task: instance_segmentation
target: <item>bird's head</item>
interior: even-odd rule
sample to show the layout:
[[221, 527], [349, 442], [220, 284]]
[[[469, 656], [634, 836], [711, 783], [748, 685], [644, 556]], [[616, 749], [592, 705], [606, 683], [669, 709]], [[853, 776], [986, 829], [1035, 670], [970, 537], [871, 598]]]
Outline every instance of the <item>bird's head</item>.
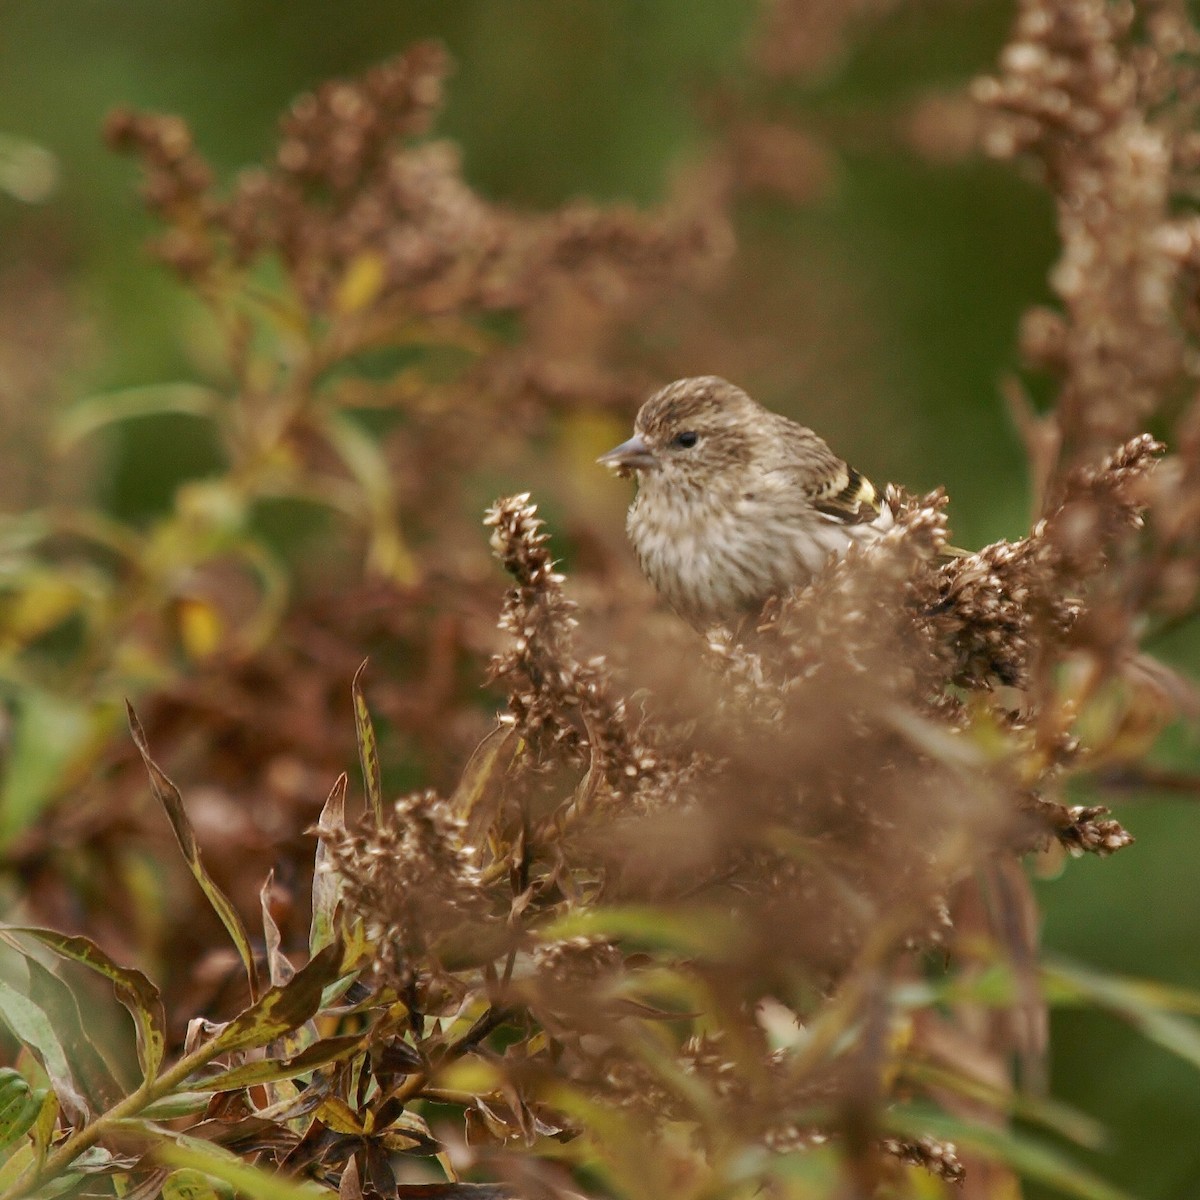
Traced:
[[743, 390], [715, 375], [678, 380], [649, 397], [636, 416], [634, 436], [596, 460], [624, 476], [636, 471], [644, 485], [660, 482], [666, 484], [710, 482], [728, 471], [742, 470], [753, 457], [753, 433], [762, 410]]

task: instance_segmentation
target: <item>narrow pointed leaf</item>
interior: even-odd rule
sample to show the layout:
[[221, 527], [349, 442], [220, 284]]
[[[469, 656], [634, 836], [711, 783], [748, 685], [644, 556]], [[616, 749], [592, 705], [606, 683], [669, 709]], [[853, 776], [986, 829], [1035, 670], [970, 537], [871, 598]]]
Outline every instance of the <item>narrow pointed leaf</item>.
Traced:
[[632, 944], [660, 948], [689, 954], [723, 957], [737, 946], [738, 931], [728, 912], [714, 907], [672, 910], [646, 905], [614, 905], [572, 912], [553, 921], [539, 933], [547, 941], [578, 936], [604, 936], [628, 941]]
[[142, 1118], [149, 1121], [169, 1120], [202, 1112], [206, 1109], [211, 1100], [211, 1093], [204, 1091], [195, 1091], [189, 1090], [170, 1095], [152, 1103], [141, 1110]]
[[260, 892], [260, 902], [268, 967], [271, 984], [276, 987], [285, 984], [295, 975], [295, 968], [282, 952], [280, 932], [270, 910], [270, 901], [274, 883], [274, 869], [269, 872]]
[[235, 1156], [210, 1143], [197, 1140], [181, 1138], [173, 1144], [165, 1143], [155, 1148], [155, 1158], [176, 1168], [190, 1168], [224, 1181], [249, 1200], [328, 1200], [329, 1191], [316, 1184], [287, 1177], [279, 1172], [266, 1170], [240, 1162]]
[[402, 586], [410, 586], [417, 582], [420, 573], [416, 559], [405, 541], [398, 522], [392, 471], [378, 442], [356, 421], [333, 410], [324, 414], [321, 423], [330, 443], [359, 485], [365, 500], [371, 535], [367, 564], [373, 572], [394, 580]]
[[397, 1200], [515, 1200], [515, 1193], [506, 1187], [492, 1184], [445, 1181], [415, 1184], [400, 1184], [397, 1189]]
[[176, 414], [212, 418], [218, 410], [221, 400], [220, 394], [187, 381], [129, 388], [85, 397], [59, 419], [56, 431], [61, 448], [69, 448], [107, 425], [149, 416]]
[[350, 1136], [358, 1136], [363, 1134], [364, 1130], [363, 1124], [358, 1115], [342, 1100], [335, 1096], [330, 1096], [323, 1101], [317, 1110], [317, 1118], [328, 1128], [337, 1133]]
[[364, 661], [357, 670], [352, 683], [352, 693], [356, 734], [360, 759], [369, 809], [377, 823], [383, 823], [383, 805], [381, 771], [376, 737], [362, 686], [362, 677], [368, 664]]
[[1193, 1013], [1200, 998], [1196, 993], [1144, 980], [1128, 979], [1077, 966], [1056, 963], [1044, 970], [1051, 988], [1060, 1001], [1069, 998], [1098, 1005], [1126, 1022], [1142, 1035], [1200, 1070], [1200, 1025], [1178, 1012]]
[[129, 725], [133, 739], [149, 775], [153, 792], [163, 807], [189, 869], [229, 934], [246, 970], [251, 997], [258, 995], [258, 980], [251, 945], [244, 925], [234, 906], [209, 875], [203, 864], [198, 844], [179, 791], [150, 755], [143, 729], [131, 705], [127, 701], [126, 706]]
[[224, 1026], [211, 1043], [222, 1052], [261, 1047], [307, 1021], [319, 1010], [323, 988], [341, 971], [342, 947], [335, 943], [321, 951], [284, 986], [270, 988], [251, 1006]]
[[1043, 973], [1051, 1002], [1062, 1005], [1088, 1003], [1097, 1003], [1111, 1009], [1167, 1011], [1200, 1018], [1200, 990], [1178, 987], [1154, 980], [1134, 978], [1113, 974], [1056, 957], [1044, 963]]
[[[310, 928], [310, 955], [314, 955], [334, 940], [336, 908], [341, 895], [341, 885], [337, 875], [327, 868], [328, 854], [324, 841], [318, 839], [312, 885], [312, 912]], [[347, 775], [343, 772], [335, 782], [323, 807], [318, 824], [320, 828], [332, 831], [345, 829], [345, 805], [348, 782]]]
[[82, 702], [23, 685], [15, 701], [6, 738], [5, 764], [0, 785], [0, 846], [6, 846], [20, 833], [30, 826], [61, 791], [94, 734], [89, 710]]
[[1128, 1194], [1111, 1185], [1048, 1144], [1008, 1129], [990, 1127], [951, 1116], [941, 1111], [913, 1106], [889, 1110], [884, 1116], [884, 1123], [892, 1132], [911, 1137], [930, 1135], [954, 1143], [958, 1148], [1003, 1165], [1025, 1177], [1079, 1200], [1133, 1200]]
[[0, 931], [35, 939], [64, 957], [83, 964], [112, 981], [117, 997], [133, 1017], [137, 1034], [139, 1059], [144, 1078], [149, 1079], [156, 1075], [165, 1053], [166, 1041], [166, 1020], [158, 988], [139, 970], [120, 966], [87, 937], [70, 936], [51, 930], [32, 927], [0, 925]]
[[254, 1085], [294, 1079], [321, 1066], [348, 1058], [364, 1045], [364, 1036], [354, 1035], [324, 1039], [314, 1043], [289, 1059], [264, 1059], [233, 1068], [214, 1076], [192, 1080], [188, 1085], [189, 1091], [200, 1092], [230, 1091]]
[[45, 1097], [32, 1129], [36, 1166], [40, 1170], [56, 1132], [61, 1105], [59, 1098], [55, 1092], [49, 1091]]
[[466, 822], [470, 836], [475, 836], [490, 823], [492, 804], [488, 801], [495, 795], [519, 748], [520, 738], [514, 728], [501, 726], [495, 729], [480, 742], [473, 753], [451, 798], [451, 807]]
[[38, 1169], [40, 1164], [36, 1158], [34, 1146], [26, 1141], [16, 1145], [7, 1156], [0, 1156], [0, 1190], [8, 1192], [17, 1179], [24, 1177]]

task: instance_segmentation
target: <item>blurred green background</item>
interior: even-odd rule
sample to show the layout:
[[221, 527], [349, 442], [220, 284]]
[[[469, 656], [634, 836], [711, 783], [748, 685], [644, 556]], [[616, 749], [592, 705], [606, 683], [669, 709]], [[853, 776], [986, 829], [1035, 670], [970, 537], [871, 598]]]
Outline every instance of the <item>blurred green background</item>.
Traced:
[[[749, 0], [384, 0], [213, 0], [186, 6], [131, 0], [6, 0], [0, 7], [0, 136], [29, 142], [52, 154], [58, 179], [48, 194], [28, 202], [0, 192], [0, 369], [22, 347], [43, 359], [32, 393], [21, 390], [30, 370], [0, 372], [0, 472], [19, 458], [32, 480], [7, 500], [46, 499], [60, 473], [20, 406], [34, 401], [61, 409], [93, 391], [202, 376], [206, 350], [192, 301], [142, 249], [151, 225], [136, 201], [134, 168], [102, 147], [103, 114], [118, 103], [185, 115], [203, 152], [224, 176], [270, 152], [277, 116], [294, 95], [332, 75], [352, 73], [427, 35], [444, 40], [457, 63], [439, 132], [462, 143], [467, 179], [490, 199], [523, 207], [549, 207], [575, 196], [650, 204], [665, 196], [677, 171], [704, 151], [715, 95], [738, 96], [746, 86], [745, 47], [758, 7]], [[1008, 4], [910, 6], [852, 34], [850, 50], [818, 76], [773, 87], [769, 103], [821, 138], [831, 157], [827, 181], [806, 205], [756, 198], [739, 210], [740, 261], [757, 270], [705, 302], [742, 353], [679, 346], [670, 352], [687, 371], [735, 374], [765, 401], [813, 424], [873, 478], [948, 488], [955, 539], [966, 546], [1022, 532], [1029, 508], [1022, 453], [999, 396], [999, 380], [1017, 369], [1015, 330], [1023, 308], [1047, 299], [1046, 274], [1056, 249], [1050, 200], [1018, 171], [967, 156], [934, 163], [919, 157], [903, 134], [905, 115], [924, 94], [958, 87], [990, 65], [1014, 15]], [[1040, 887], [1050, 948], [1109, 969], [1200, 988], [1200, 875], [1192, 865], [1198, 818], [1191, 804], [1161, 798], [1120, 812], [1139, 842], [1112, 860], [1076, 862]], [[1108, 1124], [1112, 1143], [1093, 1165], [1137, 1196], [1166, 1200], [1200, 1195], [1200, 1081], [1193, 1070], [1104, 1017], [1064, 1013], [1053, 1021], [1053, 1091]], [[162, 507], [180, 479], [208, 470], [214, 451], [193, 422], [146, 421], [128, 424], [98, 445], [90, 486], [115, 513], [136, 518]], [[61, 336], [28, 333], [30, 269], [53, 279]], [[1194, 663], [1195, 638], [1180, 638], [1169, 650], [1185, 671]], [[759, 339], [772, 366], [755, 379], [743, 375]], [[1185, 738], [1171, 757], [1196, 757]]]

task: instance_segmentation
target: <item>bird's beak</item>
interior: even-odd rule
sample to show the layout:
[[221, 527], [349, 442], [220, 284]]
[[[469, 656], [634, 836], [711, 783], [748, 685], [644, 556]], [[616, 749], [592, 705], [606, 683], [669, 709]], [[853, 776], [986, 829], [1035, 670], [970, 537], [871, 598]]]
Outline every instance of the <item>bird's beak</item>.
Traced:
[[640, 433], [634, 436], [598, 458], [597, 463], [613, 469], [622, 474], [630, 470], [656, 468], [659, 463]]

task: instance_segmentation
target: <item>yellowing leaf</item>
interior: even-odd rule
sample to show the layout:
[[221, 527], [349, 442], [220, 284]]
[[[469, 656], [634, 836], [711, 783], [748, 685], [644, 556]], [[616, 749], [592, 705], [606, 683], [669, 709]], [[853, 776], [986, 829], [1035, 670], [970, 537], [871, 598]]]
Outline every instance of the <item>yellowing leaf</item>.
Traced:
[[376, 737], [362, 686], [362, 678], [367, 664], [365, 660], [356, 672], [352, 684], [352, 695], [356, 735], [368, 806], [377, 823], [383, 823], [383, 805], [381, 771]]
[[323, 1101], [316, 1111], [316, 1116], [324, 1124], [335, 1132], [351, 1136], [362, 1135], [364, 1131], [363, 1126], [356, 1115], [345, 1102], [331, 1095]]
[[177, 601], [176, 616], [179, 638], [187, 657], [193, 661], [198, 662], [214, 654], [221, 646], [225, 631], [225, 623], [220, 612], [208, 601], [196, 598], [186, 597]]
[[340, 973], [342, 950], [336, 943], [322, 950], [285, 985], [268, 989], [256, 1002], [228, 1023], [216, 1037], [214, 1043], [222, 1052], [262, 1047], [310, 1019], [319, 1007], [324, 987]]
[[16, 650], [41, 636], [58, 625], [78, 609], [83, 598], [79, 588], [75, 583], [54, 572], [45, 572], [26, 577], [20, 590], [10, 595], [5, 604], [3, 614], [3, 627], [0, 631], [0, 647], [9, 652]]
[[397, 519], [397, 504], [390, 467], [378, 442], [360, 424], [343, 413], [327, 412], [320, 417], [320, 426], [332, 447], [350, 472], [361, 490], [360, 512], [369, 524], [371, 538], [367, 566], [372, 572], [394, 580], [403, 586], [412, 586], [419, 577], [418, 563], [405, 541]]
[[226, 1200], [232, 1191], [227, 1183], [216, 1184], [209, 1176], [192, 1168], [184, 1168], [171, 1173], [163, 1183], [161, 1193], [163, 1200]]
[[417, 561], [403, 539], [394, 521], [390, 519], [383, 521], [377, 521], [372, 530], [367, 559], [367, 568], [372, 574], [394, 581], [404, 587], [414, 586], [421, 577]]
[[294, 1079], [329, 1063], [344, 1060], [348, 1061], [364, 1044], [364, 1038], [356, 1034], [319, 1040], [289, 1059], [268, 1058], [254, 1061], [190, 1083], [188, 1087], [194, 1092], [231, 1091], [243, 1087]]
[[437, 1072], [436, 1081], [439, 1088], [449, 1091], [481, 1095], [500, 1088], [504, 1082], [503, 1071], [496, 1065], [474, 1057], [460, 1058]]
[[451, 804], [457, 814], [467, 822], [469, 835], [473, 838], [490, 825], [493, 817], [494, 798], [519, 749], [519, 738], [514, 728], [506, 726], [498, 726], [479, 743], [472, 755], [451, 798]]
[[364, 309], [378, 297], [386, 281], [385, 267], [382, 258], [372, 251], [362, 251], [351, 260], [335, 290], [334, 305], [338, 312], [348, 315]]

